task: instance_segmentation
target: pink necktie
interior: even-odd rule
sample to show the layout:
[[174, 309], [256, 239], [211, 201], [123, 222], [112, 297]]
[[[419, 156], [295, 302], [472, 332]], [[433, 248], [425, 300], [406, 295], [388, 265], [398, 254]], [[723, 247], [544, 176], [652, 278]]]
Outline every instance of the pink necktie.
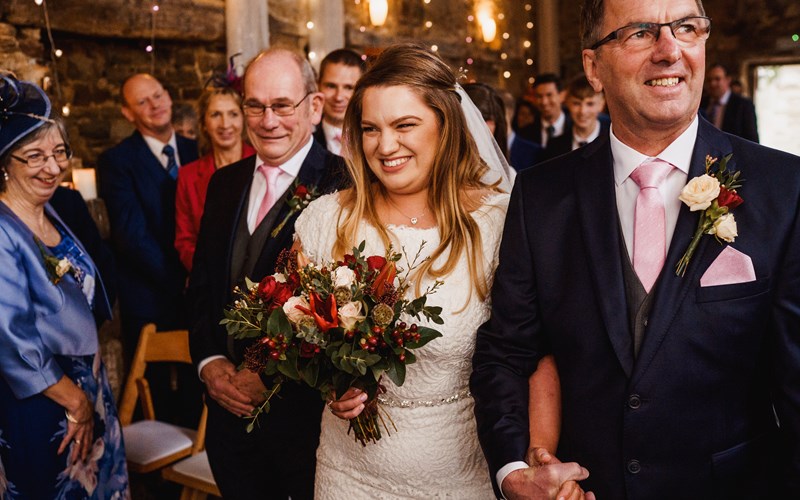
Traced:
[[635, 183], [641, 188], [637, 198], [634, 219], [634, 230], [633, 261], [634, 269], [644, 288], [649, 293], [663, 266], [666, 255], [665, 211], [664, 202], [658, 188], [673, 167], [670, 163], [658, 159], [651, 159], [643, 163], [632, 172], [630, 176]]
[[267, 185], [267, 190], [263, 198], [257, 214], [256, 227], [258, 227], [263, 219], [275, 203], [279, 194], [277, 191], [277, 181], [282, 172], [279, 167], [273, 167], [263, 164], [259, 166], [260, 173], [265, 177]]

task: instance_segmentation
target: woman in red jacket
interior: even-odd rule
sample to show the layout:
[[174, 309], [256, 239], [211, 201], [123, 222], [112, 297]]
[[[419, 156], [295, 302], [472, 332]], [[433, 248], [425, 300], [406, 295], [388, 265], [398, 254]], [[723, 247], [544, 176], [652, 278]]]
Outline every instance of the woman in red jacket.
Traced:
[[184, 266], [190, 271], [209, 181], [215, 170], [255, 154], [255, 149], [242, 141], [243, 121], [240, 93], [230, 87], [207, 88], [198, 100], [198, 113], [200, 117], [200, 134], [199, 141], [202, 157], [196, 161], [180, 168], [177, 181], [176, 204], [176, 230], [175, 245]]

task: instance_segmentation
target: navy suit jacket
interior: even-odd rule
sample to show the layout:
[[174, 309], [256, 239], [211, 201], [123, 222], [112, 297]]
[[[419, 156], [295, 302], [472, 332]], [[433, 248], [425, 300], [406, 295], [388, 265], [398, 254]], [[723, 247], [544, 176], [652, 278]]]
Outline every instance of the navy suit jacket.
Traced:
[[558, 457], [563, 461], [577, 461], [591, 472], [583, 487], [607, 499], [766, 498], [787, 489], [792, 499], [800, 496], [800, 158], [727, 135], [701, 119], [688, 178], [704, 174], [704, 156], [720, 157], [733, 152], [729, 166], [747, 180], [738, 191], [745, 201], [735, 211], [739, 235], [730, 246], [752, 257], [756, 281], [701, 288], [699, 279], [726, 246], [705, 235], [682, 278], [674, 271], [697, 226], [699, 214], [682, 207], [661, 276], [653, 288], [653, 304], [639, 355], [634, 359], [621, 260], [628, 257], [621, 242], [608, 133], [587, 146], [519, 174], [512, 193], [492, 294], [492, 318], [479, 329], [471, 381], [480, 440], [493, 475], [505, 464], [524, 459], [528, 443], [528, 378], [543, 355], [553, 353], [560, 373], [563, 415]]
[[[725, 106], [721, 128], [724, 131], [754, 142], [759, 142], [756, 113], [753, 102], [748, 98], [732, 92], [726, 105]], [[701, 114], [705, 117], [708, 106], [708, 101], [706, 98], [700, 105]]]
[[[541, 136], [542, 131], [540, 114], [537, 111], [532, 124], [517, 130], [517, 135], [527, 140], [540, 145], [542, 141]], [[562, 108], [565, 118], [565, 123], [563, 133], [562, 135], [571, 135], [572, 119], [566, 108]]]
[[[176, 328], [181, 326], [183, 306], [182, 292], [185, 286], [185, 272], [174, 247], [175, 229], [175, 201], [176, 181], [170, 176], [150, 150], [141, 134], [137, 131], [104, 153], [98, 159], [100, 196], [104, 199], [109, 215], [113, 245], [117, 262], [120, 305], [123, 320], [132, 319], [155, 322], [162, 328]], [[184, 165], [197, 159], [198, 155], [195, 141], [176, 136], [180, 160]]]
[[532, 142], [517, 135], [516, 133], [509, 150], [509, 163], [514, 167], [517, 172], [531, 167], [541, 161], [544, 155], [545, 150], [540, 144]]

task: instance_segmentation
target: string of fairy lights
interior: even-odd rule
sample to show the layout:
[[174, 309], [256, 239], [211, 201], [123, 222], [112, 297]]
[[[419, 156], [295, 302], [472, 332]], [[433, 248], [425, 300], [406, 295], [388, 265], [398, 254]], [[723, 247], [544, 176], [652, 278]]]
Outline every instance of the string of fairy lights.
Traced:
[[[522, 43], [522, 59], [527, 67], [533, 66], [534, 62], [532, 51], [533, 43], [531, 39], [533, 35], [534, 23], [531, 19], [533, 8], [532, 3], [525, 3], [523, 7], [528, 20], [525, 25], [526, 33], [521, 41], [514, 40], [510, 32], [510, 19], [502, 12], [495, 12], [497, 2], [490, 0], [474, 0], [474, 13], [467, 14], [466, 35], [464, 40], [471, 50], [477, 51], [486, 47], [497, 54], [500, 60], [501, 76], [505, 79], [510, 79], [512, 75], [508, 65], [512, 61], [508, 52], [518, 52], [512, 49], [514, 43]], [[374, 29], [383, 26], [388, 16], [388, 0], [353, 0], [354, 5], [363, 7], [368, 14], [369, 22]], [[421, 0], [424, 11], [423, 18], [423, 27], [427, 32], [434, 27], [434, 21], [430, 18], [433, 14], [432, 9], [428, 8], [434, 0]], [[464, 61], [467, 67], [472, 66], [478, 59], [473, 55], [467, 55]], [[358, 29], [360, 33], [365, 33], [369, 29], [367, 24], [361, 24]], [[433, 44], [429, 47], [435, 52], [439, 50], [439, 45]], [[310, 30], [314, 28], [314, 23], [310, 20], [306, 26]], [[533, 77], [529, 77], [527, 83], [533, 83]], [[486, 62], [486, 56], [482, 55], [482, 61]], [[313, 59], [315, 54], [311, 52], [309, 56]], [[505, 28], [502, 32], [498, 33], [503, 25]], [[479, 42], [484, 42], [482, 47]]]
[[[507, 47], [514, 42], [508, 30], [506, 15], [502, 12], [494, 13], [495, 3], [491, 0], [475, 0], [475, 14], [469, 14], [466, 18], [467, 24], [466, 29], [467, 35], [464, 40], [466, 44], [478, 50], [476, 42], [480, 40], [494, 52], [499, 52], [499, 59], [504, 62], [509, 60]], [[50, 59], [52, 66], [52, 84], [59, 102], [64, 101], [59, 79], [57, 60], [64, 56], [63, 49], [57, 48], [52, 32], [49, 12], [46, 0], [33, 0], [36, 5], [42, 7], [46, 31], [50, 47]], [[370, 24], [377, 28], [383, 26], [388, 16], [388, 0], [353, 0], [356, 6], [366, 4]], [[151, 73], [155, 73], [157, 16], [160, 10], [158, 0], [152, 0], [148, 7], [150, 19], [150, 33], [149, 42], [144, 49], [149, 55]], [[429, 6], [435, 0], [422, 0], [424, 12], [423, 19], [423, 26], [426, 31], [433, 29], [434, 23], [431, 19], [432, 12]], [[521, 42], [526, 66], [532, 66], [535, 62], [530, 54], [532, 43], [529, 35]], [[467, 67], [473, 65], [477, 58], [469, 54], [464, 61]], [[507, 67], [501, 67], [503, 78], [508, 79], [513, 75]], [[70, 103], [65, 103], [62, 107], [62, 114], [67, 117], [70, 113]], [[524, 9], [529, 18], [533, 7], [531, 3], [524, 3]], [[316, 26], [312, 19], [306, 23], [307, 30], [313, 30]], [[507, 27], [500, 35], [501, 40], [497, 40], [497, 32], [503, 23]], [[529, 20], [526, 24], [527, 31], [532, 34], [534, 23]], [[365, 33], [368, 28], [366, 24], [361, 24], [358, 32]], [[439, 51], [438, 45], [432, 43], [431, 50]], [[316, 55], [313, 51], [309, 53], [309, 58], [313, 60]]]
[[[63, 50], [57, 47], [53, 36], [50, 15], [46, 0], [33, 0], [34, 4], [42, 8], [45, 24], [45, 28], [50, 47], [50, 56], [52, 77], [45, 77], [43, 86], [48, 87], [51, 82], [59, 103], [63, 101], [63, 96], [60, 84], [57, 61], [64, 56]], [[150, 43], [146, 45], [145, 50], [150, 56], [150, 72], [155, 73], [156, 33], [156, 18], [160, 8], [156, 0], [153, 0], [149, 8], [151, 20], [150, 25]], [[63, 117], [69, 117], [71, 110], [69, 102], [63, 104], [61, 110]]]

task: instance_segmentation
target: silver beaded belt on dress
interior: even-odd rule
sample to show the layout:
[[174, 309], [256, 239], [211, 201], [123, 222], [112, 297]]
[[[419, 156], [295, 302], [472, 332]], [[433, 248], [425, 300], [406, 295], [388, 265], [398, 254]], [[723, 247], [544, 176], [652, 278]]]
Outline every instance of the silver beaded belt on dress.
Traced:
[[451, 396], [439, 399], [427, 400], [398, 400], [384, 395], [380, 395], [376, 398], [380, 404], [391, 407], [400, 408], [434, 407], [453, 403], [472, 396], [468, 388], [465, 388]]

